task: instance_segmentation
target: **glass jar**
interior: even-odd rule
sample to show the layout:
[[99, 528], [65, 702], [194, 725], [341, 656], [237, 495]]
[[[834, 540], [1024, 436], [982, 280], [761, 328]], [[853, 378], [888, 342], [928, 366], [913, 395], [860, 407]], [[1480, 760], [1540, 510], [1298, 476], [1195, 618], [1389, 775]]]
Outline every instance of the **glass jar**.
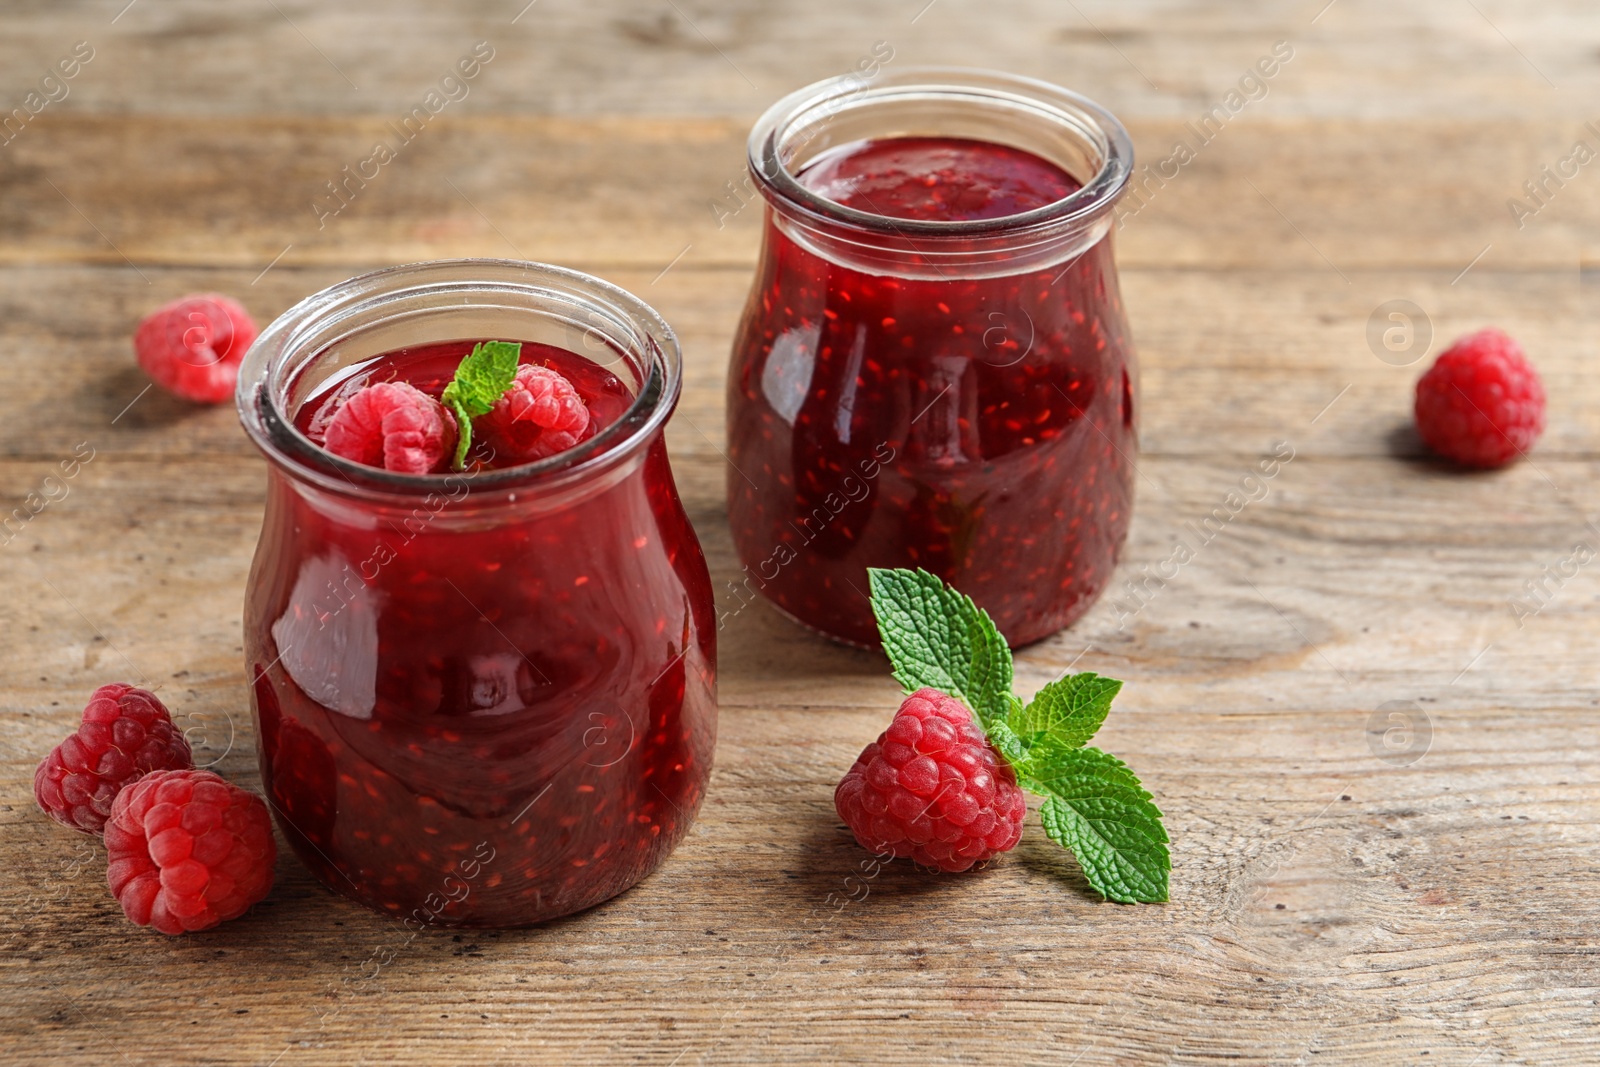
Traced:
[[[715, 621], [707, 564], [675, 489], [662, 434], [681, 387], [680, 350], [669, 326], [639, 299], [594, 277], [529, 262], [466, 260], [400, 266], [344, 281], [293, 306], [262, 334], [244, 360], [237, 396], [242, 422], [269, 462], [265, 519], [247, 590], [244, 632], [265, 791], [280, 827], [303, 862], [330, 888], [411, 924], [506, 926], [539, 922], [589, 907], [629, 888], [658, 865], [685, 834], [707, 787], [715, 736]], [[463, 339], [501, 338], [554, 344], [609, 368], [634, 396], [625, 413], [584, 444], [537, 462], [479, 473], [405, 475], [352, 463], [318, 448], [294, 424], [295, 413], [319, 387], [355, 364], [403, 347]]]
[[[868, 567], [921, 567], [950, 582], [986, 609], [1013, 645], [1038, 640], [1076, 621], [1108, 584], [1129, 526], [1136, 445], [1137, 374], [1111, 249], [1112, 210], [1127, 184], [1133, 153], [1125, 130], [1109, 112], [1075, 93], [1032, 79], [985, 71], [923, 69], [823, 81], [779, 101], [756, 124], [749, 141], [749, 168], [766, 201], [765, 239], [756, 278], [734, 342], [728, 388], [729, 512], [745, 586], [761, 591], [790, 616], [830, 637], [869, 647], [879, 643], [866, 593]], [[1071, 194], [1020, 213], [977, 219], [910, 218], [847, 206], [805, 184], [805, 167], [842, 146], [902, 137], [963, 139], [1026, 153], [1065, 173]]]

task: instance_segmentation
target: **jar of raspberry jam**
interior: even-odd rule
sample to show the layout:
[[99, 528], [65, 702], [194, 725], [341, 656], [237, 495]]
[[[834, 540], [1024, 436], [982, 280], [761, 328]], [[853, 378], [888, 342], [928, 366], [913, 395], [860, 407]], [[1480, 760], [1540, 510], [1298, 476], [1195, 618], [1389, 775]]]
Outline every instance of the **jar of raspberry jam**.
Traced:
[[1074, 622], [1107, 586], [1129, 526], [1136, 445], [1137, 374], [1111, 248], [1112, 211], [1128, 180], [1133, 154], [1125, 129], [1108, 111], [1075, 93], [1031, 79], [984, 71], [924, 69], [824, 81], [781, 100], [758, 121], [749, 139], [749, 165], [766, 203], [765, 239], [757, 275], [734, 342], [728, 389], [729, 512], [746, 588], [760, 591], [799, 622], [846, 643], [878, 644], [866, 591], [868, 567], [921, 567], [952, 583], [986, 609], [1012, 644], [1032, 643]]
[[[326, 886], [412, 925], [512, 926], [539, 922], [592, 906], [632, 886], [662, 862], [688, 830], [705, 792], [715, 741], [715, 625], [708, 569], [673, 482], [662, 434], [682, 381], [679, 349], [670, 327], [640, 300], [594, 277], [538, 264], [480, 260], [427, 263], [382, 270], [335, 285], [290, 309], [262, 334], [243, 363], [238, 393], [242, 422], [269, 462], [265, 518], [246, 596], [244, 635], [266, 795], [281, 829], [303, 862]], [[328, 398], [353, 382], [398, 380], [436, 394], [475, 341], [520, 341], [522, 357], [561, 371], [587, 403], [593, 426], [580, 444], [530, 462], [474, 460], [458, 472], [403, 475], [325, 452], [306, 427]]]

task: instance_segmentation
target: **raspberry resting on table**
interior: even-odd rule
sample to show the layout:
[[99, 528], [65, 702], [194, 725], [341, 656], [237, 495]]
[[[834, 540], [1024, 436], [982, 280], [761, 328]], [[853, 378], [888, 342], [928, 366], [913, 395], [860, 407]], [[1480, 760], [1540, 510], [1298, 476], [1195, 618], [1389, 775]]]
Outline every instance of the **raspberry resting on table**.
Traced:
[[261, 798], [205, 770], [156, 771], [123, 790], [116, 800], [104, 834], [108, 855], [108, 885], [130, 921], [172, 935], [207, 929], [240, 915], [265, 896], [272, 885], [276, 852], [267, 809]]
[[590, 425], [590, 414], [582, 398], [570, 381], [554, 369], [542, 365], [524, 364], [518, 367], [512, 384], [479, 423], [492, 447], [515, 461], [527, 462], [545, 458], [572, 447], [582, 440]]
[[1546, 395], [1539, 377], [1516, 341], [1498, 329], [1488, 328], [1454, 342], [1419, 380], [1416, 387], [1415, 418], [1419, 434], [1431, 450], [1470, 467], [1498, 467], [1529, 451], [1544, 428]]
[[383, 382], [364, 387], [342, 402], [327, 423], [322, 442], [329, 452], [361, 464], [409, 474], [425, 474], [441, 469], [455, 446], [455, 421], [438, 401], [404, 382]]
[[116, 796], [124, 787], [151, 771], [192, 767], [191, 746], [171, 720], [168, 710], [152, 692], [121, 683], [97, 688], [84, 710], [79, 727], [39, 762], [34, 779], [35, 796], [42, 810], [63, 824], [89, 833], [102, 833]]
[[233, 396], [240, 363], [257, 335], [257, 328], [246, 310], [238, 302], [219, 294], [192, 295], [163, 305], [140, 322], [133, 341], [139, 364], [158, 386], [180, 397], [201, 403], [219, 403]]
[[866, 747], [835, 790], [836, 809], [862, 846], [876, 853], [892, 851], [894, 856], [950, 872], [962, 871], [1011, 849], [1019, 842], [1026, 813], [1026, 801], [1011, 765], [997, 754], [963, 702], [930, 688], [921, 688], [904, 700], [886, 732]]

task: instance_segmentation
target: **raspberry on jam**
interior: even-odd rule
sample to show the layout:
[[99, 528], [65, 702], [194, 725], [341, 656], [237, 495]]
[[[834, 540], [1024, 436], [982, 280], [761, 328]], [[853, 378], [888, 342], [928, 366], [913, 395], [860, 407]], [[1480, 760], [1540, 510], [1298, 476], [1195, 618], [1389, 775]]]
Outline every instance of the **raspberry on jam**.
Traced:
[[403, 382], [378, 382], [354, 392], [330, 413], [320, 441], [331, 453], [362, 464], [408, 474], [423, 474], [440, 470], [455, 446], [456, 433], [454, 419], [436, 399]]
[[571, 448], [587, 437], [592, 424], [589, 412], [582, 397], [570, 381], [551, 367], [524, 363], [518, 369], [513, 384], [478, 425], [484, 435], [488, 446], [507, 458], [522, 462], [539, 460]]

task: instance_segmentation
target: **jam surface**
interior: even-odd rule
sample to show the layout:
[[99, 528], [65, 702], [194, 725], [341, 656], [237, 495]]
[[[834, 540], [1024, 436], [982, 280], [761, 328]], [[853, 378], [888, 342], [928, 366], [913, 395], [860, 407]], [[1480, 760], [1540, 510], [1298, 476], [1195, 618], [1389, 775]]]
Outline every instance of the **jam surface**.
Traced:
[[[264, 785], [280, 825], [302, 861], [331, 888], [412, 924], [519, 926], [580, 910], [623, 891], [657, 866], [686, 832], [706, 788], [715, 736], [715, 627], [705, 562], [677, 495], [660, 432], [612, 473], [552, 496], [532, 484], [516, 489], [478, 489], [472, 478], [494, 460], [478, 454], [476, 468], [448, 476], [436, 490], [382, 505], [310, 489], [271, 465], [266, 519], [251, 578], [245, 629], [254, 687]], [[362, 366], [351, 379], [403, 380], [436, 395], [473, 341], [393, 351]], [[618, 418], [633, 398], [617, 378], [577, 354], [525, 343], [522, 359], [548, 360], [577, 385], [602, 427]], [[329, 394], [323, 390], [302, 405], [295, 422], [305, 429]]]
[[1080, 184], [1062, 169], [1032, 153], [995, 143], [957, 138], [904, 137], [846, 144], [823, 153], [809, 163], [799, 177], [806, 188], [847, 207], [892, 218], [928, 221], [964, 221], [993, 219], [1029, 211], [1062, 199], [1079, 189]]
[[[448, 341], [398, 349], [350, 367], [319, 385], [295, 413], [295, 427], [320, 444], [321, 433], [337, 408], [351, 394], [367, 386], [393, 380], [409, 384], [437, 400], [452, 379], [462, 359], [472, 351], [475, 341]], [[590, 422], [583, 439], [587, 440], [621, 417], [630, 407], [635, 397], [614, 373], [588, 359], [555, 346], [534, 342], [522, 342], [520, 363], [551, 367], [572, 383], [589, 410]], [[465, 465], [467, 471], [495, 470], [519, 465], [517, 458], [493, 447], [495, 443], [480, 418]]]
[[[1004, 276], [917, 278], [865, 273], [821, 257], [783, 231], [770, 207], [762, 262], [736, 338], [729, 382], [729, 508], [735, 543], [746, 570], [731, 592], [742, 600], [760, 592], [801, 622], [835, 638], [873, 647], [878, 640], [866, 593], [868, 567], [922, 567], [951, 582], [986, 608], [1013, 645], [1037, 640], [1075, 621], [1107, 585], [1127, 530], [1132, 496], [1136, 379], [1109, 241], [1102, 240], [1069, 262]], [[1044, 206], [1079, 186], [1063, 169], [1019, 149], [960, 139], [908, 138], [850, 144], [827, 153], [799, 175], [801, 183], [840, 202], [892, 218], [988, 218]]]

